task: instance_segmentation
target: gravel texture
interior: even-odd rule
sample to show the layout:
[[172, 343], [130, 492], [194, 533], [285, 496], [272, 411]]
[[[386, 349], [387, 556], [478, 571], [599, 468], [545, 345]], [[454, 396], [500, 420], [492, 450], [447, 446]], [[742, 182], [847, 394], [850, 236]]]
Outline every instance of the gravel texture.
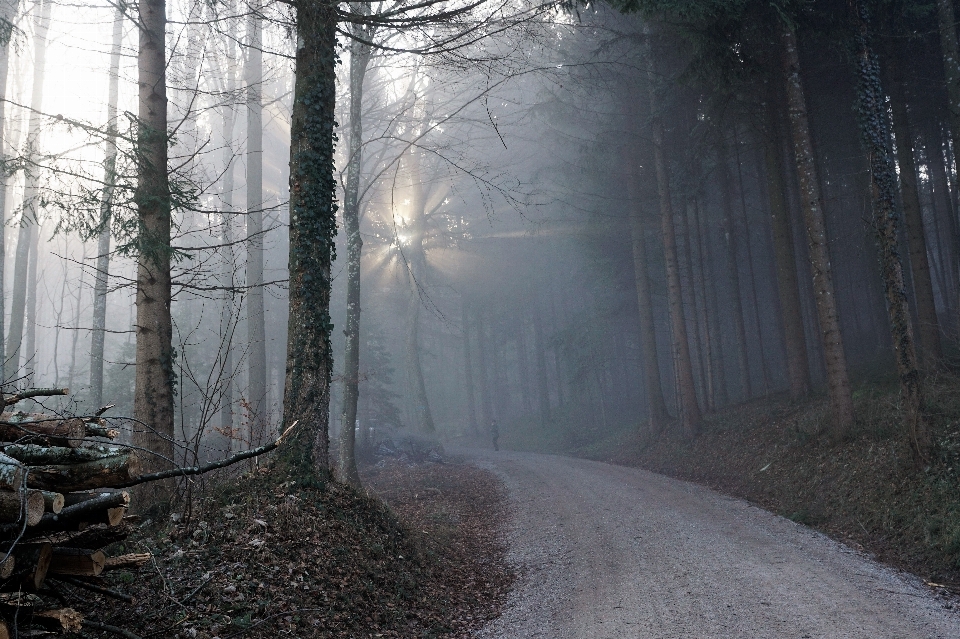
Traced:
[[939, 596], [914, 576], [898, 572], [805, 527], [748, 504], [698, 486], [641, 470], [575, 459], [527, 453], [469, 451], [469, 460], [500, 475], [509, 490], [512, 513], [508, 558], [522, 574], [501, 615], [476, 634], [481, 639], [536, 638], [616, 639], [627, 638], [852, 638], [955, 639], [960, 637], [960, 617], [951, 599]]

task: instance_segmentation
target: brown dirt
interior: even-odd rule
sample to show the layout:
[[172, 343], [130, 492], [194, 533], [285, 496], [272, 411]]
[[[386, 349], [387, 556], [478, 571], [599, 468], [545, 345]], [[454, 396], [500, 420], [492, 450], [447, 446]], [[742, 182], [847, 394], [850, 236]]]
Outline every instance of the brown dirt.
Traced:
[[[515, 577], [504, 564], [504, 549], [500, 536], [503, 489], [493, 475], [467, 465], [452, 463], [441, 465], [389, 466], [364, 473], [369, 486], [390, 504], [332, 482], [324, 488], [309, 488], [278, 481], [269, 471], [242, 480], [224, 496], [197, 504], [190, 522], [154, 526], [112, 553], [152, 550], [157, 562], [135, 574], [123, 571], [107, 576], [103, 585], [135, 595], [136, 603], [132, 606], [59, 586], [68, 603], [98, 622], [119, 626], [141, 637], [171, 637], [205, 639], [299, 637], [464, 637], [496, 613]], [[92, 637], [116, 636], [89, 631]]]

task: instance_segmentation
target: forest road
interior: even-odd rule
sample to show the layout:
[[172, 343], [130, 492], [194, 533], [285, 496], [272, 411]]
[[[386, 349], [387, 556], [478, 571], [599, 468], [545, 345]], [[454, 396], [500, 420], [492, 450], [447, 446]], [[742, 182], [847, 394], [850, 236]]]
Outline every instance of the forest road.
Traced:
[[509, 531], [509, 556], [521, 575], [500, 617], [487, 624], [476, 636], [483, 639], [640, 639], [771, 638], [960, 639], [960, 613], [925, 587], [920, 580], [882, 565], [810, 529], [746, 503], [688, 483], [640, 470], [587, 461], [539, 454], [461, 450], [471, 463], [499, 474], [509, 490], [512, 518]]

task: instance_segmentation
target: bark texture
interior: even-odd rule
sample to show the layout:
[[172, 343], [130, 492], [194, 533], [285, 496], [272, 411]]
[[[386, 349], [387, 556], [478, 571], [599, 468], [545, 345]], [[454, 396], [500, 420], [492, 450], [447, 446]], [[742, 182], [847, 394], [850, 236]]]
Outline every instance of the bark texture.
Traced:
[[659, 197], [670, 316], [672, 341], [677, 388], [680, 427], [690, 438], [698, 434], [701, 418], [701, 413], [697, 398], [684, 312], [673, 210], [670, 189], [670, 180], [665, 147], [664, 130], [654, 72], [654, 62], [648, 49], [647, 55], [649, 94], [653, 124], [652, 139]]
[[306, 2], [298, 4], [296, 22], [298, 45], [296, 54], [294, 100], [291, 128], [289, 262], [289, 317], [283, 423], [286, 428], [298, 420], [309, 441], [300, 442], [301, 463], [309, 460], [315, 474], [326, 475], [329, 467], [329, 433], [328, 428], [329, 390], [332, 367], [330, 336], [332, 325], [329, 312], [331, 263], [333, 258], [336, 218], [334, 166], [335, 122], [336, 6], [325, 2]]
[[153, 453], [144, 455], [144, 469], [149, 472], [167, 467], [173, 463], [175, 355], [172, 345], [171, 293], [171, 208], [167, 161], [168, 154], [165, 37], [165, 0], [142, 0], [139, 4], [139, 35], [138, 76], [139, 92], [137, 154], [138, 183], [135, 196], [139, 221], [136, 308], [136, 370], [134, 402], [134, 415], [140, 424], [133, 434], [133, 444]]
[[825, 223], [823, 205], [804, 93], [796, 35], [791, 28], [785, 27], [781, 35], [788, 112], [799, 181], [801, 203], [806, 228], [817, 314], [819, 320], [829, 396], [833, 420], [833, 434], [842, 437], [848, 434], [854, 423], [853, 403], [834, 289]]
[[919, 325], [918, 325], [923, 367], [929, 370], [937, 367], [942, 355], [939, 324], [937, 315], [918, 186], [913, 142], [905, 91], [901, 78], [895, 76], [891, 94], [891, 103], [896, 144], [896, 157], [899, 168], [899, 184], [908, 242], [910, 266]]
[[247, 43], [247, 55], [245, 63], [247, 156], [246, 169], [246, 228], [247, 248], [246, 281], [248, 289], [247, 301], [248, 377], [248, 399], [251, 409], [251, 430], [263, 430], [267, 419], [266, 386], [266, 341], [263, 278], [264, 263], [263, 254], [263, 204], [262, 183], [263, 179], [262, 84], [263, 79], [262, 60], [262, 23], [259, 14], [262, 0], [251, 0], [246, 23]]
[[628, 191], [631, 201], [630, 221], [634, 277], [637, 299], [641, 350], [643, 362], [645, 392], [650, 420], [651, 432], [655, 434], [662, 431], [670, 417], [664, 397], [661, 382], [659, 358], [658, 354], [646, 251], [646, 240], [643, 227], [642, 210], [639, 204], [639, 196], [636, 182], [639, 178], [633, 167], [632, 157], [629, 156]]
[[782, 320], [788, 377], [791, 397], [796, 399], [806, 396], [810, 389], [810, 373], [803, 322], [793, 234], [787, 199], [782, 149], [780, 145], [781, 136], [780, 117], [778, 111], [779, 100], [769, 99], [766, 106], [767, 127], [762, 140], [774, 253], [778, 295]]
[[863, 139], [869, 156], [873, 191], [873, 222], [880, 250], [881, 268], [892, 340], [899, 379], [907, 430], [918, 462], [926, 462], [932, 453], [933, 442], [929, 424], [924, 414], [923, 386], [917, 358], [901, 260], [898, 247], [897, 176], [889, 144], [886, 100], [881, 85], [879, 62], [871, 47], [868, 30], [869, 18], [865, 5], [858, 0], [850, 0], [849, 4], [857, 29], [856, 39], [859, 80], [857, 107]]
[[105, 338], [107, 291], [109, 277], [112, 201], [116, 176], [117, 142], [118, 131], [117, 110], [119, 95], [119, 66], [122, 41], [123, 13], [118, 7], [114, 19], [109, 80], [107, 115], [107, 124], [108, 128], [104, 166], [104, 187], [100, 209], [100, 229], [95, 275], [93, 316], [92, 321], [90, 367], [90, 402], [95, 410], [103, 405], [103, 366]]
[[[355, 457], [357, 406], [359, 397], [360, 323], [361, 312], [360, 301], [362, 238], [360, 232], [360, 212], [359, 189], [363, 144], [362, 113], [363, 85], [372, 50], [365, 42], [370, 38], [369, 29], [356, 25], [354, 31], [357, 38], [350, 43], [350, 90], [348, 162], [343, 204], [343, 218], [346, 235], [347, 255], [347, 289], [345, 335], [343, 404], [341, 414], [339, 473], [342, 480], [356, 486], [361, 485]], [[356, 7], [361, 14], [369, 11], [369, 5], [361, 4]]]

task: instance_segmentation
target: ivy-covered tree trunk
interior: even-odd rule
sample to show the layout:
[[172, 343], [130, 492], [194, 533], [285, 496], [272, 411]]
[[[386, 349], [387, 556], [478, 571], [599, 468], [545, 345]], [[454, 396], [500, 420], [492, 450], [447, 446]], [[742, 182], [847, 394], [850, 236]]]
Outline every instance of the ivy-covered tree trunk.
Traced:
[[644, 371], [644, 382], [651, 434], [660, 434], [670, 418], [662, 388], [660, 369], [646, 251], [646, 243], [637, 183], [639, 177], [636, 173], [633, 156], [630, 150], [626, 150], [628, 171], [627, 175], [630, 204], [630, 219], [632, 252], [634, 271], [634, 279], [637, 297], [641, 352]]
[[896, 155], [899, 166], [899, 184], [907, 234], [910, 265], [919, 326], [921, 360], [927, 371], [936, 368], [942, 356], [939, 323], [937, 315], [917, 180], [916, 164], [914, 158], [914, 145], [904, 87], [900, 77], [894, 80], [890, 100], [896, 144]]
[[702, 416], [697, 399], [683, 303], [673, 208], [670, 190], [670, 181], [665, 150], [665, 138], [652, 55], [647, 49], [647, 70], [649, 94], [652, 118], [652, 139], [659, 197], [667, 283], [667, 288], [678, 399], [680, 425], [686, 436], [693, 437], [698, 433]]
[[139, 38], [138, 71], [139, 97], [137, 146], [138, 180], [135, 197], [139, 220], [136, 308], [136, 354], [134, 414], [139, 423], [133, 438], [134, 444], [156, 454], [144, 456], [145, 470], [152, 471], [167, 467], [173, 461], [175, 355], [172, 344], [171, 293], [171, 206], [167, 162], [168, 155], [165, 34], [165, 0], [142, 0], [139, 4]]
[[780, 102], [773, 95], [766, 103], [766, 129], [763, 133], [763, 150], [778, 292], [783, 330], [791, 397], [797, 399], [806, 395], [810, 389], [809, 363], [803, 323], [793, 234], [786, 194], [785, 176], [781, 143], [781, 131], [779, 110]]
[[[299, 421], [302, 432], [297, 463], [309, 462], [315, 475], [325, 476], [329, 468], [329, 395], [332, 364], [330, 337], [332, 326], [329, 310], [331, 274], [336, 228], [335, 180], [334, 175], [336, 64], [336, 5], [325, 1], [298, 2], [296, 20], [297, 42], [293, 112], [291, 124], [290, 176], [289, 281], [289, 316], [284, 399], [284, 427]], [[310, 468], [300, 467], [299, 472], [309, 472]]]
[[[358, 39], [350, 43], [350, 79], [349, 144], [346, 181], [344, 186], [343, 215], [347, 247], [347, 313], [345, 326], [344, 381], [343, 404], [341, 415], [339, 462], [338, 468], [341, 480], [356, 486], [360, 485], [355, 453], [355, 427], [359, 394], [360, 324], [361, 309], [360, 305], [361, 265], [362, 238], [360, 232], [360, 212], [359, 189], [363, 142], [362, 115], [363, 83], [371, 55], [371, 47]], [[355, 27], [356, 36], [369, 42], [370, 35], [365, 28]], [[369, 5], [361, 3], [357, 8], [360, 13], [368, 13]]]
[[929, 460], [933, 439], [924, 415], [922, 380], [918, 365], [904, 281], [902, 264], [898, 249], [897, 176], [889, 144], [885, 95], [882, 90], [879, 64], [868, 39], [868, 17], [865, 6], [858, 0], [850, 0], [849, 4], [856, 28], [856, 42], [859, 82], [857, 107], [862, 135], [870, 163], [873, 197], [873, 222], [880, 250], [881, 270], [906, 422], [913, 449], [918, 461]]
[[800, 197], [806, 229], [816, 306], [819, 322], [833, 423], [833, 436], [845, 437], [854, 425], [854, 410], [832, 276], [832, 270], [827, 242], [823, 203], [813, 146], [800, 67], [796, 36], [791, 27], [784, 27], [781, 36], [788, 113], [800, 188]]
[[117, 111], [119, 95], [119, 68], [123, 31], [123, 11], [117, 7], [114, 19], [108, 94], [106, 151], [104, 161], [104, 187], [100, 208], [100, 221], [101, 227], [98, 242], [94, 290], [94, 302], [91, 337], [90, 374], [90, 405], [94, 410], [103, 406], [103, 373], [105, 338], [107, 289], [109, 275], [112, 203], [116, 178], [117, 142], [118, 132]]

